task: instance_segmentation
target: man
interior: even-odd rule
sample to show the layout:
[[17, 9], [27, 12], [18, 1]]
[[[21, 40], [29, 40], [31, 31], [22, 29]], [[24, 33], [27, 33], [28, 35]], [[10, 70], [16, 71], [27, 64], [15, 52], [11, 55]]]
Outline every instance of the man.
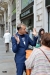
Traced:
[[4, 37], [5, 41], [6, 48], [6, 52], [10, 51], [9, 50], [9, 44], [11, 39], [11, 35], [7, 29], [6, 32], [3, 37]]
[[[35, 46], [36, 45], [37, 37], [36, 38], [35, 36], [33, 41], [32, 41], [29, 36], [30, 35], [26, 34], [26, 26], [23, 24], [19, 24], [17, 27], [18, 32], [13, 36], [15, 37], [12, 37], [12, 49], [15, 54], [15, 61], [17, 70], [17, 74], [15, 75], [23, 75], [23, 71], [25, 70], [25, 65], [26, 55], [26, 51], [28, 48], [29, 43], [30, 45]], [[35, 31], [32, 33], [36, 36], [36, 32]]]

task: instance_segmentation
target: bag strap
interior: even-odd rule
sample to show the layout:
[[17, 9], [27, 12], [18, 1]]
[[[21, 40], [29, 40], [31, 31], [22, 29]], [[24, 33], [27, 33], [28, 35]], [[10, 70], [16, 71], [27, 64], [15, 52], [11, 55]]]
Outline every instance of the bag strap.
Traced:
[[39, 48], [43, 53], [47, 59], [50, 64], [50, 60], [41, 48]]

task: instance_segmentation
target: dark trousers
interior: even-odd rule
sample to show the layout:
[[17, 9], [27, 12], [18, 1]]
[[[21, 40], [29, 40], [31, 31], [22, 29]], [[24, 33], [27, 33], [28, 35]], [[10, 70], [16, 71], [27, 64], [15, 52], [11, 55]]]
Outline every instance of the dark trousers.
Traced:
[[9, 51], [9, 43], [5, 43], [6, 47], [6, 51]]
[[23, 72], [26, 71], [25, 63], [17, 63], [16, 65], [17, 71], [16, 75], [23, 75]]

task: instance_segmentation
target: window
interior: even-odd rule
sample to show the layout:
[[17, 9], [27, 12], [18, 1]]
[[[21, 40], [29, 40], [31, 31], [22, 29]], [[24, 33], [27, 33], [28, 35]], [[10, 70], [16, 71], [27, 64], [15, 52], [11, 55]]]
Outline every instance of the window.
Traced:
[[16, 7], [16, 0], [13, 0], [12, 5], [12, 11], [14, 11]]
[[49, 19], [48, 30], [50, 33], [50, 11], [48, 17]]
[[34, 1], [35, 0], [21, 0], [21, 8], [23, 9], [28, 5]]

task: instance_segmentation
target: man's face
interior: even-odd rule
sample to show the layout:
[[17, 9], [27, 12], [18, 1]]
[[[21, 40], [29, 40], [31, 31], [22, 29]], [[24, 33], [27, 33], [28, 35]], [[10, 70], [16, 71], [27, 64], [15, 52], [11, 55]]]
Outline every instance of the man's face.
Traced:
[[26, 26], [22, 25], [21, 26], [21, 34], [25, 34], [26, 32]]

